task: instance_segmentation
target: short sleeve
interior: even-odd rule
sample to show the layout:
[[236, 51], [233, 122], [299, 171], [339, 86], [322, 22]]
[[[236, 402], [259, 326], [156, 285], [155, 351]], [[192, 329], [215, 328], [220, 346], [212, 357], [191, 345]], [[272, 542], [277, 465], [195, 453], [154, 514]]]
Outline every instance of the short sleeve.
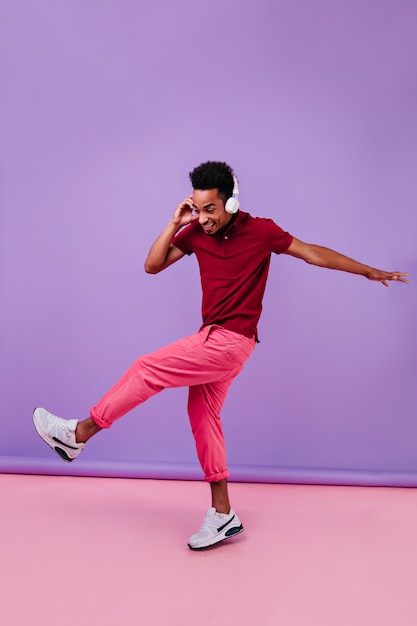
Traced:
[[268, 245], [271, 252], [278, 254], [286, 252], [293, 240], [293, 236], [289, 232], [285, 231], [271, 219], [265, 219], [266, 232]]
[[192, 241], [194, 232], [194, 228], [192, 228], [192, 224], [189, 224], [175, 235], [171, 243], [178, 248], [185, 254], [190, 255], [193, 253]]

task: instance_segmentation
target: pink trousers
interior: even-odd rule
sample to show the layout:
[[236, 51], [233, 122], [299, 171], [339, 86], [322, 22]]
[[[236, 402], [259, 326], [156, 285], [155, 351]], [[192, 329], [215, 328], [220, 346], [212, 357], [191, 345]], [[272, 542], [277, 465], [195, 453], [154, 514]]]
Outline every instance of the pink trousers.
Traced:
[[232, 381], [241, 370], [254, 349], [255, 340], [225, 329], [219, 326], [214, 325], [205, 327], [197, 333], [173, 343], [155, 352], [138, 358], [122, 377], [107, 393], [96, 406], [92, 407], [90, 414], [95, 423], [102, 428], [108, 428], [119, 418], [154, 395], [167, 388], [189, 386], [188, 406], [188, 413], [200, 463], [207, 482], [214, 482], [228, 477], [225, 444], [220, 417], [220, 413]]

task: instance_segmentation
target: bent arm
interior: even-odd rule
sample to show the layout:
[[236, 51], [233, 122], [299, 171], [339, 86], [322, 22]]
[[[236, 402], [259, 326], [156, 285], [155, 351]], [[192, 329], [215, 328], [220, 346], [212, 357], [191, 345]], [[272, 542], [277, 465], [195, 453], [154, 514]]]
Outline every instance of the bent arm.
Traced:
[[154, 274], [158, 273], [174, 263], [185, 255], [181, 250], [171, 243], [174, 236], [181, 228], [195, 220], [196, 218], [192, 213], [192, 196], [188, 196], [185, 200], [178, 205], [170, 221], [156, 240], [149, 251], [145, 263], [145, 270], [147, 273]]
[[174, 225], [170, 222], [152, 245], [145, 261], [145, 270], [147, 273], [154, 274], [158, 273], [174, 263], [184, 256], [184, 253], [178, 248], [171, 243], [173, 237], [178, 232], [179, 228]]
[[401, 272], [388, 272], [371, 267], [328, 248], [318, 245], [305, 243], [295, 238], [285, 253], [303, 260], [308, 263], [321, 267], [343, 271], [363, 276], [370, 280], [378, 281], [388, 287], [388, 281], [393, 280], [409, 284], [403, 277], [409, 274]]

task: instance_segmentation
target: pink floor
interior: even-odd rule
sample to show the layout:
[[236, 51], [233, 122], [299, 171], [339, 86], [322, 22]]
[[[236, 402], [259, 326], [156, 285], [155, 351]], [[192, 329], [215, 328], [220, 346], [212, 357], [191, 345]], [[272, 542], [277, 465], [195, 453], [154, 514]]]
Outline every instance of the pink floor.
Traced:
[[328, 626], [415, 626], [417, 622], [417, 493], [416, 489], [230, 484], [233, 504], [245, 525], [245, 533], [206, 552], [193, 552], [186, 547], [188, 536], [199, 528], [207, 504], [208, 488], [204, 483], [119, 479], [0, 475], [1, 549], [0, 573], [1, 623], [7, 626], [94, 626]]

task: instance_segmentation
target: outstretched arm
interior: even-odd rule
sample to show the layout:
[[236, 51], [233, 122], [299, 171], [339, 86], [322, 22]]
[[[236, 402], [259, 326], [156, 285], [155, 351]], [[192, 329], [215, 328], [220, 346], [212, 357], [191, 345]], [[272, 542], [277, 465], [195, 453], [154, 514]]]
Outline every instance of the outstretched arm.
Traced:
[[155, 274], [163, 270], [184, 256], [182, 251], [171, 243], [173, 237], [182, 227], [197, 219], [192, 214], [192, 196], [188, 196], [183, 202], [179, 204], [174, 213], [172, 218], [159, 236], [152, 245], [145, 261], [145, 272]]
[[381, 282], [384, 286], [389, 286], [389, 281], [396, 281], [406, 283], [410, 282], [403, 277], [408, 275], [408, 273], [400, 272], [389, 272], [373, 268], [348, 257], [328, 248], [312, 244], [305, 243], [295, 238], [285, 253], [301, 259], [310, 264], [322, 267], [344, 271], [364, 276], [370, 280]]

